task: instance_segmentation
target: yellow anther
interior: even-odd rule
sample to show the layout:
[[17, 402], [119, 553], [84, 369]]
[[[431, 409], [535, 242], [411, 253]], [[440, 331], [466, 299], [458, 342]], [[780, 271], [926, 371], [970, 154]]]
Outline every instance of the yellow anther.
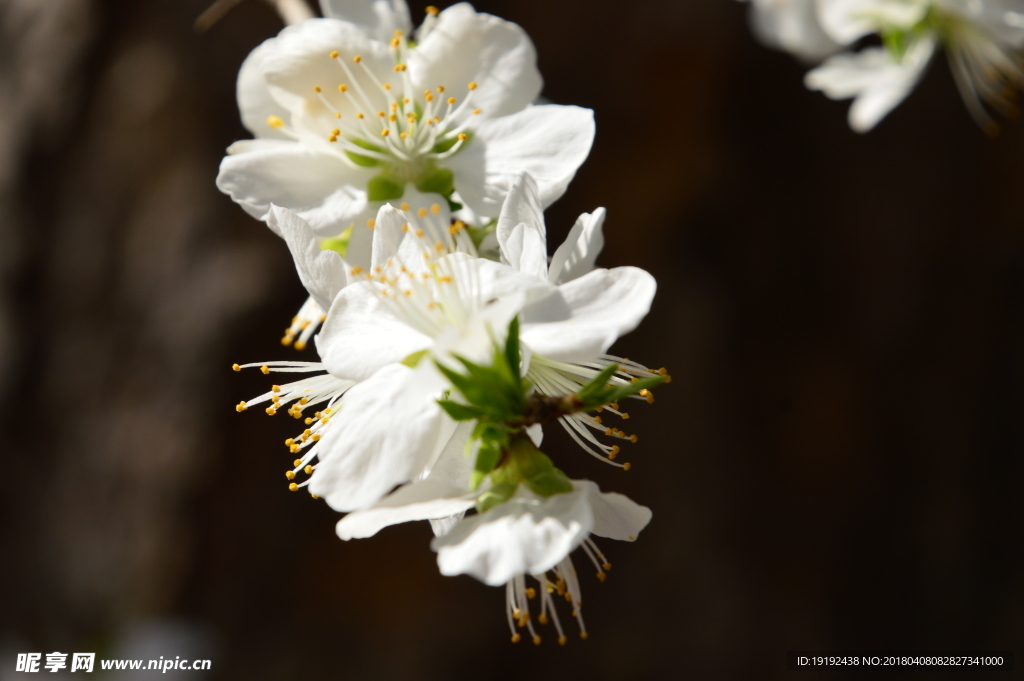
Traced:
[[233, 371], [237, 372], [241, 371], [241, 366], [238, 364], [236, 363], [232, 365], [232, 367]]
[[399, 29], [396, 29], [393, 35], [400, 38], [404, 35], [403, 31]]
[[352, 58], [355, 63], [359, 63], [362, 61], [362, 57], [360, 55], [356, 55]]
[[634, 434], [629, 436], [629, 440], [633, 443], [636, 443], [638, 440], [638, 436]]
[[311, 435], [312, 433], [313, 432], [309, 429], [305, 429], [303, 433], [303, 436], [307, 437]]
[[521, 641], [521, 636], [519, 633], [515, 633], [511, 638], [511, 642], [513, 643], [517, 643]]
[[270, 372], [268, 365], [264, 365], [260, 367], [261, 372], [265, 375], [268, 375]]
[[608, 562], [605, 562], [602, 564], [602, 568], [607, 571], [611, 569], [612, 565]]
[[298, 403], [301, 405], [304, 405], [308, 403], [308, 399], [304, 397], [302, 399], [301, 397]]
[[622, 464], [622, 470], [624, 471], [629, 471], [631, 468], [631, 463], [627, 462]]
[[602, 423], [602, 418], [599, 416], [594, 416], [593, 419], [595, 423], [600, 424]]
[[289, 447], [294, 444], [295, 440], [291, 438], [287, 438], [289, 439], [286, 439], [284, 444]]
[[435, 245], [435, 250], [439, 251], [440, 252], [445, 250], [445, 247], [443, 243], [439, 242], [438, 241]]
[[[428, 90], [425, 94], [425, 99], [428, 103], [429, 102], [433, 101], [434, 97], [432, 93]], [[430, 122], [429, 120], [428, 118], [428, 122]]]
[[613, 429], [611, 428], [606, 428], [604, 432], [604, 435], [609, 436], [613, 435]]
[[[397, 38], [393, 38], [390, 42], [391, 46], [397, 48], [400, 44], [400, 39], [396, 37]], [[397, 66], [396, 69], [397, 71]]]
[[431, 205], [430, 209], [431, 213], [435, 214], [435, 215], [439, 213], [441, 208], [439, 204], [435, 203]]
[[663, 376], [667, 375], [667, 369], [664, 367], [662, 367], [658, 369], [656, 373], [659, 375]]
[[651, 394], [649, 390], [647, 389], [642, 389], [638, 394], [645, 397]]
[[610, 456], [615, 455], [616, 455], [620, 452], [620, 448], [618, 445], [613, 445], [609, 454]]
[[519, 626], [524, 627], [530, 620], [530, 612], [524, 612], [519, 619]]
[[293, 483], [289, 484], [288, 489], [293, 492], [297, 491], [299, 488], [297, 484], [296, 483]]
[[481, 113], [481, 109], [480, 108], [476, 108], [472, 110], [473, 115], [474, 114], [477, 115]]
[[449, 97], [447, 100], [447, 102], [449, 105], [454, 104], [457, 102], [457, 98], [453, 97]]
[[354, 276], [361, 274], [363, 272], [363, 268], [359, 266], [354, 266], [350, 271], [350, 273]]
[[536, 590], [532, 587], [530, 587], [526, 589], [526, 594], [528, 598], [529, 599], [533, 599], [536, 595]]
[[319, 496], [316, 494], [311, 494], [311, 498], [315, 499], [319, 499]]
[[605, 572], [601, 571], [596, 573], [597, 578], [602, 582], [606, 581], [607, 575]]
[[293, 337], [289, 335], [287, 335], [281, 338], [281, 344], [285, 346], [289, 346], [292, 342], [293, 341]]
[[348, 86], [345, 84], [339, 84], [338, 87], [338, 91], [342, 93], [344, 93], [348, 91]]
[[583, 641], [588, 639], [588, 632], [584, 631], [580, 632], [580, 637]]
[[425, 10], [426, 14], [431, 15], [429, 16], [436, 17], [439, 13], [439, 9], [434, 6], [428, 6]]
[[277, 393], [281, 391], [281, 387], [278, 385], [273, 385], [271, 389], [273, 393]]
[[326, 415], [332, 414], [334, 410], [331, 408], [327, 408], [323, 410], [323, 414]]
[[559, 645], [563, 645], [563, 646], [567, 644], [567, 637], [563, 635], [559, 637], [558, 641]]
[[538, 617], [538, 622], [543, 625], [548, 623], [548, 618], [546, 614], [545, 613], [541, 613]]
[[653, 394], [649, 394], [646, 398], [646, 402], [649, 404], [653, 404], [655, 400]]
[[422, 218], [426, 217], [427, 213], [427, 209], [425, 208], [421, 208], [417, 210], [417, 215]]
[[386, 82], [382, 84], [385, 90], [390, 90], [391, 88], [391, 84]]
[[443, 275], [438, 278], [438, 282], [444, 283], [448, 283], [452, 281], [453, 280], [451, 276], [449, 275]]
[[467, 86], [470, 91], [477, 89], [477, 84], [475, 81], [471, 82], [467, 85]]
[[273, 407], [269, 407], [265, 410], [267, 414], [272, 416], [276, 414], [276, 409]]
[[402, 293], [407, 296], [411, 296], [412, 295], [412, 291], [410, 290], [406, 290]]
[[621, 415], [621, 418], [625, 420], [628, 420], [629, 418], [629, 414], [625, 412], [624, 411]]
[[245, 401], [241, 401], [237, 406], [236, 404], [236, 410], [237, 412], [241, 412], [247, 409], [247, 406]]
[[283, 127], [285, 123], [279, 116], [275, 115], [269, 115], [266, 121], [267, 125], [273, 128], [279, 128]]
[[295, 459], [293, 463], [294, 466], [297, 467], [301, 465], [302, 465], [302, 459]]
[[375, 219], [371, 218], [367, 220], [367, 227], [371, 229], [375, 228]]
[[321, 435], [319, 434], [315, 434], [311, 436], [311, 439], [315, 442], [319, 441], [321, 439]]
[[464, 133], [460, 133], [457, 137], [459, 141], [465, 141], [468, 139], [468, 135]]
[[616, 402], [614, 402], [609, 405], [612, 409], [613, 409], [617, 411], [619, 410], [619, 404]]
[[407, 98], [403, 98], [402, 101], [404, 104], [408, 104], [412, 101], [410, 99], [406, 97]]
[[540, 645], [542, 640], [540, 636], [539, 635], [535, 635], [532, 640], [535, 646], [536, 645]]
[[308, 425], [312, 424], [314, 419], [310, 417], [307, 417], [304, 421], [305, 424]]
[[388, 119], [390, 122], [394, 122], [397, 121], [397, 116], [394, 114], [390, 114], [392, 115], [389, 115]]
[[389, 136], [390, 132], [389, 129], [383, 129], [381, 133], [381, 135], [385, 137]]
[[290, 470], [286, 471], [285, 475], [288, 480], [292, 480], [296, 477], [294, 472]]
[[360, 112], [356, 114], [356, 117], [361, 120], [365, 118], [364, 114]]
[[290, 453], [297, 453], [301, 451], [301, 446], [297, 444], [293, 444], [290, 448]]
[[310, 465], [306, 465], [304, 469], [303, 469], [306, 474], [309, 475], [313, 472], [313, 467]]
[[323, 92], [322, 91], [320, 86], [316, 85], [314, 85], [313, 88], [314, 92], [319, 93]]
[[404, 63], [395, 65], [393, 70], [396, 72], [403, 72], [407, 70], [407, 65]]
[[328, 137], [328, 141], [333, 143], [337, 142], [338, 136], [334, 134], [333, 134]]
[[443, 93], [445, 91], [445, 87], [443, 85], [439, 85], [441, 86], [438, 86], [436, 91], [439, 93]]

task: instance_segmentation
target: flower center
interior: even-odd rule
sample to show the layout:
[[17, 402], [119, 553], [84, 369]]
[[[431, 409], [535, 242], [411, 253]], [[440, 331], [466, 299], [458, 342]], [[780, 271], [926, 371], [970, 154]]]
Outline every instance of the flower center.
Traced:
[[[454, 190], [453, 173], [443, 166], [443, 161], [459, 152], [472, 138], [468, 129], [474, 116], [482, 112], [473, 103], [477, 82], [468, 83], [464, 94], [451, 92], [442, 84], [421, 92], [415, 90], [408, 74], [406, 60], [413, 47], [401, 31], [397, 31], [389, 46], [394, 63], [390, 77], [385, 79], [359, 55], [343, 55], [337, 49], [325, 56], [337, 65], [337, 83], [314, 84], [312, 92], [328, 113], [327, 121], [319, 124], [317, 133], [338, 149], [343, 160], [351, 166], [366, 168], [380, 167], [381, 172], [369, 181], [367, 188], [370, 201], [383, 201], [401, 198], [406, 184], [411, 182], [420, 191], [450, 197]], [[282, 129], [284, 122], [272, 116], [268, 124]]]

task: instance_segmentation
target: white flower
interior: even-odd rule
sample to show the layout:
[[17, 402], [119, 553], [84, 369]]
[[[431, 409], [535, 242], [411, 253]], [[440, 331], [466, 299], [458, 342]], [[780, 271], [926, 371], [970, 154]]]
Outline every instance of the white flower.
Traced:
[[[496, 215], [514, 174], [524, 168], [538, 176], [545, 205], [558, 199], [589, 152], [594, 132], [592, 111], [570, 106], [531, 106], [542, 88], [533, 45], [520, 27], [459, 3], [434, 16], [434, 10], [411, 42], [407, 10], [403, 1], [324, 2], [327, 17], [284, 28], [278, 37], [266, 41], [248, 57], [239, 74], [238, 97], [243, 121], [257, 138], [232, 144], [221, 166], [217, 185], [255, 217], [265, 220], [271, 203], [297, 211], [320, 236], [333, 237], [372, 218], [384, 201], [408, 200], [414, 209], [449, 198], [462, 202], [479, 215]], [[349, 247], [366, 239], [356, 228]]]
[[[329, 333], [319, 349], [324, 362], [273, 362], [235, 365], [235, 370], [256, 365], [266, 374], [273, 372], [328, 372], [283, 385], [276, 385], [267, 393], [237, 406], [238, 411], [269, 401], [267, 412], [272, 415], [287, 405], [287, 413], [310, 426], [301, 434], [285, 443], [298, 458], [287, 475], [291, 481], [302, 472], [313, 474], [340, 438], [346, 449], [346, 472], [339, 475], [329, 466], [309, 480], [290, 484], [293, 491], [311, 484], [310, 491], [330, 490], [329, 502], [347, 510], [367, 505], [401, 482], [418, 478], [443, 448], [455, 427], [443, 414], [433, 400], [445, 386], [437, 384], [436, 372], [416, 370], [396, 362], [371, 368], [353, 366], [337, 356], [349, 353], [344, 344], [332, 343]], [[440, 231], [428, 214], [414, 216], [387, 206], [380, 210], [380, 227], [375, 230], [371, 261], [382, 273], [392, 257], [415, 251], [417, 286], [428, 287], [433, 280], [419, 278], [435, 267], [443, 270], [452, 266], [447, 257], [502, 268], [499, 264], [480, 261], [458, 251], [467, 244], [467, 237], [452, 226]], [[327, 309], [348, 289], [367, 285], [360, 267], [348, 267], [336, 252], [321, 250], [310, 227], [294, 213], [274, 206], [268, 219], [287, 241], [301, 279], [315, 305]], [[495, 315], [503, 326], [519, 310], [505, 311], [501, 305], [482, 305], [497, 294], [515, 304], [520, 290], [513, 282], [501, 290], [486, 288], [501, 276], [490, 278], [477, 292], [482, 300], [480, 307], [459, 320], [468, 324], [488, 324]], [[477, 351], [471, 341], [455, 342], [451, 347], [470, 355]], [[524, 278], [506, 267], [504, 282]], [[327, 321], [344, 310], [343, 305], [327, 314]], [[326, 406], [309, 417], [305, 413], [325, 402]], [[352, 484], [341, 491], [339, 476]], [[387, 415], [396, 413], [400, 428]], [[339, 434], [332, 440], [325, 437], [336, 430]], [[377, 447], [383, 452], [373, 457]]]
[[[656, 288], [654, 278], [639, 268], [594, 269], [595, 260], [603, 245], [601, 230], [605, 215], [604, 208], [581, 216], [548, 263], [542, 204], [537, 187], [529, 173], [522, 173], [516, 178], [499, 218], [496, 230], [503, 260], [515, 269], [558, 286], [553, 293], [524, 308], [520, 327], [526, 376], [543, 395], [558, 395], [574, 392], [612, 362], [619, 364], [620, 370], [613, 382], [624, 383], [636, 378], [667, 374], [664, 368], [654, 371], [638, 363], [605, 353], [617, 338], [633, 330], [648, 313]], [[613, 463], [620, 450], [619, 446], [600, 442], [594, 432], [636, 443], [637, 437], [604, 423], [601, 416], [577, 413], [558, 420], [577, 443], [595, 457], [628, 470], [631, 464]], [[613, 403], [603, 409], [626, 420], [630, 416]], [[653, 396], [645, 390], [641, 395], [652, 403]]]
[[[582, 598], [575, 568], [569, 556], [577, 547], [582, 547], [597, 571], [597, 577], [603, 581], [611, 565], [589, 537], [593, 535], [624, 541], [634, 541], [650, 520], [652, 511], [617, 493], [601, 493], [597, 485], [588, 481], [573, 481], [574, 492], [538, 497], [522, 484], [511, 499], [483, 513], [461, 520], [446, 534], [436, 537], [430, 546], [438, 553], [438, 564], [443, 575], [469, 574], [491, 586], [507, 585], [506, 609], [513, 642], [521, 639], [515, 625], [527, 628], [534, 643], [539, 644], [540, 638], [533, 626], [530, 601], [540, 597], [538, 620], [542, 625], [552, 618], [561, 644], [567, 640], [554, 605], [554, 594], [570, 602], [582, 638], [587, 638], [582, 615]], [[526, 586], [527, 575], [537, 581], [539, 589]]]
[[871, 33], [879, 33], [886, 47], [868, 47], [857, 53], [844, 53], [832, 57], [806, 76], [808, 88], [820, 90], [833, 99], [856, 98], [850, 113], [850, 127], [860, 132], [868, 131], [904, 99], [920, 78], [938, 45], [945, 47], [960, 92], [972, 116], [987, 132], [994, 133], [999, 129], [986, 109], [986, 104], [1004, 115], [1013, 116], [1018, 110], [1011, 98], [1014, 90], [1024, 87], [1020, 50], [1024, 44], [1024, 8], [1018, 0], [818, 0], [821, 25], [832, 39], [841, 44], [850, 44]]

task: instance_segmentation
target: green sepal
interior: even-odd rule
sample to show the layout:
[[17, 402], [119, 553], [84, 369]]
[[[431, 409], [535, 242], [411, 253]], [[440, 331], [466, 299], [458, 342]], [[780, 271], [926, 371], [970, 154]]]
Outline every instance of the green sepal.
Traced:
[[495, 485], [485, 492], [477, 499], [476, 506], [478, 513], [484, 513], [496, 506], [509, 500], [516, 491], [517, 485], [513, 483], [503, 482]]
[[383, 161], [347, 150], [343, 153], [354, 163], [363, 167], [372, 167], [380, 165], [384, 162]]
[[383, 201], [399, 199], [404, 195], [404, 185], [398, 182], [384, 173], [381, 173], [372, 178], [367, 185], [367, 196], [369, 201]]
[[433, 168], [432, 170], [418, 180], [415, 185], [420, 192], [427, 193], [435, 193], [446, 197], [452, 194], [454, 190], [454, 174], [450, 169], [438, 166]]
[[446, 197], [447, 202], [451, 212], [455, 212], [460, 210], [464, 207], [463, 204], [453, 201], [450, 197]]
[[344, 258], [346, 255], [353, 228], [350, 226], [344, 230], [341, 234], [335, 237], [325, 239], [320, 242], [320, 246], [321, 250], [330, 250], [336, 252]]
[[425, 349], [411, 353], [403, 359], [402, 359], [400, 363], [410, 368], [416, 368], [423, 357], [429, 353], [429, 349]]
[[612, 402], [617, 402], [626, 397], [638, 394], [641, 390], [654, 388], [664, 382], [664, 378], [660, 376], [652, 377], [642, 378], [627, 384], [611, 387], [605, 403]]
[[[577, 397], [587, 406], [592, 402], [607, 389], [609, 381], [619, 368], [617, 364], [613, 363], [608, 365], [598, 374], [576, 392]], [[594, 405], [599, 406], [606, 402], [602, 401]]]
[[[449, 150], [459, 142], [458, 136], [438, 141], [431, 150], [431, 153], [437, 154], [445, 152]], [[472, 133], [466, 132], [467, 138], [463, 144], [463, 147], [471, 141], [472, 137]]]
[[470, 478], [470, 489], [475, 491], [487, 476], [492, 472], [499, 462], [501, 455], [501, 447], [495, 443], [482, 441], [478, 449], [473, 471]]
[[510, 372], [510, 377], [518, 379], [521, 372], [521, 356], [519, 336], [519, 321], [518, 316], [514, 316], [509, 325], [505, 348], [505, 359]]
[[442, 407], [451, 418], [456, 421], [466, 421], [481, 418], [485, 413], [478, 408], [461, 404], [450, 400], [438, 400], [438, 404]]
[[564, 472], [554, 467], [551, 471], [545, 472], [523, 480], [529, 489], [540, 496], [549, 497], [556, 494], [572, 492], [574, 489], [571, 482]]

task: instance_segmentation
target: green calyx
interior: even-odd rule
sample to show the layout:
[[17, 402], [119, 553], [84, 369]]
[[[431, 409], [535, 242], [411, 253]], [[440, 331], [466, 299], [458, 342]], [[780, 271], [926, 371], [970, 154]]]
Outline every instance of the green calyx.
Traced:
[[546, 497], [573, 491], [572, 483], [564, 473], [553, 465], [552, 461], [536, 447], [524, 431], [513, 436], [503, 453], [501, 464], [490, 472], [492, 485], [477, 501], [477, 511], [483, 513], [497, 505], [506, 501], [514, 494], [520, 483], [524, 484], [537, 495]]
[[337, 253], [344, 258], [346, 254], [352, 232], [351, 226], [344, 230], [341, 234], [335, 237], [325, 239], [320, 242], [320, 246], [321, 250], [331, 250]]

